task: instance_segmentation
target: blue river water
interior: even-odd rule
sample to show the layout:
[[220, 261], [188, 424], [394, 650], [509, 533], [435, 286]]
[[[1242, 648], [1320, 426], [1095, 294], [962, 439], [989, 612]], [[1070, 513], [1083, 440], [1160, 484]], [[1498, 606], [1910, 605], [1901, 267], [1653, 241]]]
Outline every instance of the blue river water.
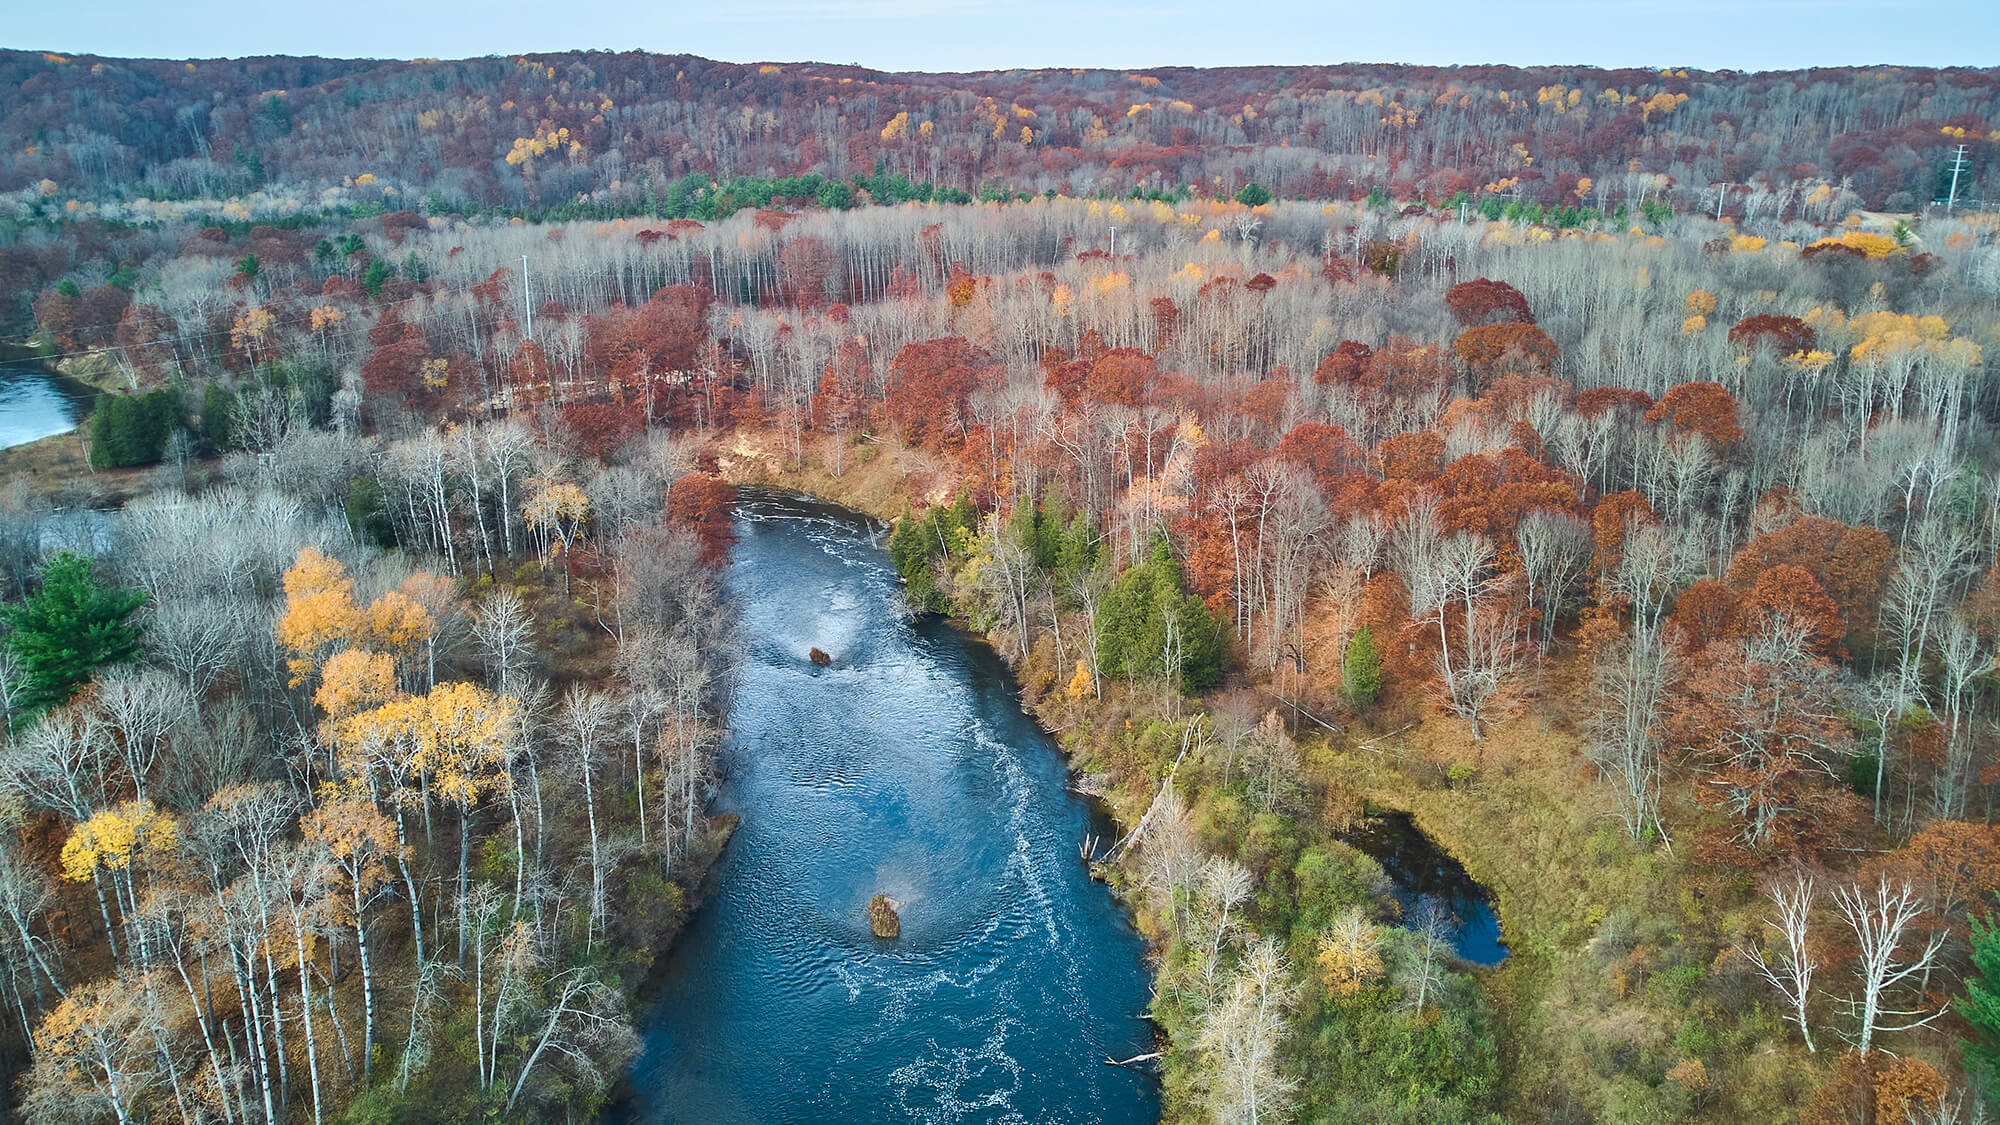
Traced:
[[[777, 493], [745, 492], [727, 582], [741, 612], [748, 651], [733, 702], [717, 811], [740, 813], [741, 825], [717, 866], [707, 899], [669, 954], [639, 1022], [643, 1045], [614, 1121], [716, 1125], [753, 1122], [1157, 1122], [1158, 1092], [1147, 1076], [1103, 1062], [1153, 1050], [1144, 945], [1105, 887], [1089, 880], [1077, 847], [1092, 826], [1090, 808], [1070, 790], [1061, 753], [1023, 710], [1006, 667], [990, 647], [942, 619], [906, 620], [878, 523], [831, 505]], [[901, 938], [881, 941], [868, 932], [866, 906], [878, 891], [901, 903]], [[813, 646], [832, 654], [831, 666], [817, 669], [807, 657]]]

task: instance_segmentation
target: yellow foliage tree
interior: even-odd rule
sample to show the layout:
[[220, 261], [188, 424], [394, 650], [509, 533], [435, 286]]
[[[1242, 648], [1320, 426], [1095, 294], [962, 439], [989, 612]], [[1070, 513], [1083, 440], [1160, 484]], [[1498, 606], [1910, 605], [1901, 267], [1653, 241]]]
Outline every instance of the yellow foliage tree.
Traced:
[[1085, 661], [1080, 659], [1076, 663], [1075, 673], [1067, 688], [1070, 697], [1074, 699], [1080, 699], [1093, 693], [1094, 680]]
[[532, 495], [524, 506], [523, 515], [528, 525], [537, 537], [542, 564], [546, 567], [551, 551], [568, 552], [579, 535], [590, 508], [588, 499], [578, 487], [567, 482], [548, 483]]
[[364, 615], [365, 636], [373, 645], [401, 656], [411, 656], [436, 632], [436, 625], [430, 613], [407, 593], [397, 590], [385, 594], [369, 606]]
[[351, 715], [376, 708], [391, 701], [397, 694], [394, 660], [387, 654], [349, 648], [328, 659], [321, 670], [321, 683], [314, 697], [315, 703], [337, 722]]
[[126, 871], [141, 853], [170, 853], [178, 844], [178, 831], [173, 819], [146, 800], [132, 800], [96, 814], [76, 827], [61, 850], [60, 860], [65, 878], [75, 882], [89, 881], [100, 871]]
[[315, 672], [322, 653], [334, 646], [344, 646], [359, 634], [363, 617], [355, 604], [353, 584], [340, 563], [310, 546], [303, 548], [283, 578], [287, 604], [277, 626], [277, 640], [291, 655], [292, 687], [298, 687]]
[[1317, 959], [1322, 978], [1331, 996], [1337, 999], [1352, 997], [1381, 978], [1386, 968], [1380, 955], [1381, 935], [1359, 907], [1351, 907], [1335, 919], [1323, 937]]

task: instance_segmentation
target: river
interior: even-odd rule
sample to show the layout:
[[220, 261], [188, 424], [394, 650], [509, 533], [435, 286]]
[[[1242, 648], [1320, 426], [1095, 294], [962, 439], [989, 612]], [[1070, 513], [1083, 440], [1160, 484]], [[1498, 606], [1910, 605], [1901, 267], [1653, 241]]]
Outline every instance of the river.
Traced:
[[[706, 900], [669, 954], [640, 1020], [642, 1048], [613, 1121], [654, 1122], [1156, 1122], [1158, 1093], [1147, 1076], [1103, 1062], [1153, 1050], [1142, 942], [1106, 888], [1089, 880], [1077, 849], [1087, 831], [1107, 831], [1071, 790], [1061, 753], [1023, 710], [1008, 670], [992, 648], [943, 619], [905, 620], [878, 523], [830, 505], [778, 493], [744, 492], [726, 581], [741, 611], [747, 655], [734, 698], [717, 811], [741, 814], [741, 825], [719, 862]], [[866, 905], [878, 891], [902, 902], [900, 939], [880, 941], [867, 930]], [[825, 669], [807, 659], [815, 645], [833, 656]]]
[[47, 369], [32, 361], [0, 354], [0, 450], [68, 432], [74, 428], [85, 410], [76, 395], [58, 382]]

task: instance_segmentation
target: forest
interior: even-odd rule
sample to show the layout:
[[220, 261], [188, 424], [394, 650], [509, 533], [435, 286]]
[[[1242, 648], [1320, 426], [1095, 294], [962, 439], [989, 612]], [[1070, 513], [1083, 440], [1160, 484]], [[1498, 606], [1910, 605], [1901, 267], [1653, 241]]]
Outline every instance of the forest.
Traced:
[[[6, 53], [2, 340], [97, 393], [79, 432], [1, 452], [0, 1063], [27, 1121], [540, 1120], [602, 1108], [634, 1048], [633, 1003], [734, 823], [708, 815], [740, 645], [725, 584], [735, 486], [773, 483], [880, 515], [911, 611], [953, 614], [988, 637], [1127, 834], [1101, 867], [1148, 941], [1169, 1122], [1973, 1122], [2000, 1096], [2000, 830], [1992, 823], [2000, 770], [2000, 221], [1978, 208], [1931, 206], [1948, 147], [1969, 146], [1957, 197], [1981, 199], [1999, 114], [1989, 70], [1754, 75], [1374, 67], [923, 76], [632, 54], [389, 64], [291, 59], [186, 64]], [[1353, 826], [1403, 809], [1494, 891], [1511, 956], [1496, 970], [1460, 963], [1432, 917], [1403, 916]]]

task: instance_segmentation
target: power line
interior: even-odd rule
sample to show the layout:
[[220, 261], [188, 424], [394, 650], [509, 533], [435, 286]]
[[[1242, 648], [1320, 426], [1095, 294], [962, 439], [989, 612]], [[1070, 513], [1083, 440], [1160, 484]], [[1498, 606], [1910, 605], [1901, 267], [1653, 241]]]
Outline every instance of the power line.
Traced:
[[1962, 171], [1966, 169], [1968, 163], [1966, 157], [1967, 145], [1962, 143], [1956, 146], [1955, 153], [1950, 165], [1952, 173], [1952, 178], [1948, 197], [1946, 202], [1947, 214], [1951, 213], [1955, 205], [1960, 175]]

